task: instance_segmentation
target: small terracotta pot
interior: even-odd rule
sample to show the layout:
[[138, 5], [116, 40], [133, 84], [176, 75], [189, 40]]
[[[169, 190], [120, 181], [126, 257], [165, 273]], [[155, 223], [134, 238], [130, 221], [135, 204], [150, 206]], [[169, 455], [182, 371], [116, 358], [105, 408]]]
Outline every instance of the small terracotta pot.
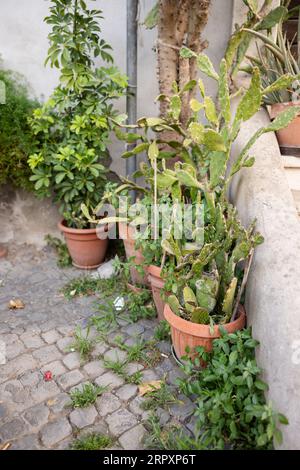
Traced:
[[[300, 114], [285, 128], [278, 131], [276, 133], [279, 144], [282, 147], [300, 147]], [[270, 118], [273, 120], [282, 112], [288, 108], [298, 106], [300, 105], [300, 101], [294, 101], [296, 102], [277, 103], [270, 106], [269, 109]]]
[[57, 225], [64, 235], [67, 246], [74, 266], [81, 269], [94, 269], [100, 266], [103, 261], [104, 261], [108, 244], [108, 238], [102, 240], [98, 238], [97, 233], [106, 232], [108, 231], [108, 226], [101, 226], [91, 229], [76, 229], [67, 227], [65, 221], [63, 221]]
[[[196, 347], [201, 346], [208, 352], [212, 350], [213, 340], [220, 337], [219, 327], [218, 325], [214, 326], [214, 334], [210, 335], [210, 326], [190, 322], [174, 314], [167, 303], [164, 310], [164, 316], [171, 327], [171, 333], [173, 346], [176, 354], [179, 359], [186, 355], [186, 349], [188, 346], [191, 352], [187, 355], [192, 358], [196, 356], [195, 349]], [[222, 325], [228, 333], [232, 333], [243, 328], [245, 326], [246, 318], [245, 310], [241, 304], [238, 311], [238, 317], [235, 321]]]
[[[119, 236], [123, 241], [125, 249], [127, 259], [134, 257], [136, 265], [142, 265], [144, 262], [144, 258], [141, 251], [136, 249], [135, 248], [134, 232], [133, 228], [124, 223], [119, 223]], [[132, 267], [130, 269], [132, 283], [142, 285], [149, 286], [149, 282], [146, 274], [143, 276], [138, 272], [136, 268]]]
[[164, 314], [165, 302], [162, 298], [161, 295], [165, 282], [161, 277], [161, 268], [154, 265], [150, 265], [147, 269], [152, 292], [153, 299], [155, 304], [158, 316], [158, 320], [160, 321], [164, 320]]

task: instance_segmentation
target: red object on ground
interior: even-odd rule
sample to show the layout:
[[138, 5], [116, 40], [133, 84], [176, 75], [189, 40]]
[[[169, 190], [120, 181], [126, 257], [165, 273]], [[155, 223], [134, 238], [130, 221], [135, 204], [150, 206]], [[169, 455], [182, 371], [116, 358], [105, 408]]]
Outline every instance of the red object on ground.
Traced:
[[7, 255], [7, 251], [6, 248], [4, 248], [1, 244], [0, 246], [0, 258], [5, 257]]
[[44, 380], [47, 381], [51, 381], [53, 377], [52, 376], [52, 372], [50, 371], [46, 371], [44, 374]]

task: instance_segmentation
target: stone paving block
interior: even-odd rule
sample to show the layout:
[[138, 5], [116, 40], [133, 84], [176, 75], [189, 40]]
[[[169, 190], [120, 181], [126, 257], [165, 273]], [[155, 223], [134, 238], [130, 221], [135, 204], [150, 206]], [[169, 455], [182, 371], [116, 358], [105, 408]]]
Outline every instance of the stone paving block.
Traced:
[[45, 345], [44, 341], [41, 338], [37, 332], [28, 330], [20, 336], [20, 338], [26, 347], [30, 349], [36, 349], [41, 347]]
[[127, 401], [137, 394], [138, 388], [136, 385], [132, 384], [127, 384], [123, 386], [115, 392], [118, 397], [122, 400]]
[[127, 358], [127, 354], [126, 352], [121, 350], [118, 348], [111, 348], [113, 349], [109, 349], [104, 355], [104, 360], [108, 360], [116, 362], [117, 361], [119, 361], [124, 362]]
[[140, 336], [144, 331], [144, 326], [138, 323], [134, 323], [122, 329], [129, 335], [132, 336]]
[[25, 434], [29, 427], [24, 421], [23, 419], [19, 418], [14, 418], [13, 420], [1, 426], [0, 431], [0, 440], [5, 441], [3, 442], [8, 441], [20, 437], [24, 434]]
[[83, 370], [87, 373], [90, 378], [94, 378], [106, 372], [107, 370], [103, 365], [102, 361], [98, 360], [94, 361], [92, 361], [86, 364], [83, 368]]
[[53, 398], [48, 400], [46, 403], [52, 413], [56, 415], [61, 413], [64, 411], [68, 411], [69, 405], [71, 404], [71, 400], [69, 394], [65, 393], [61, 393], [59, 394]]
[[6, 345], [6, 346], [10, 345], [14, 343], [19, 339], [17, 335], [18, 334], [13, 333], [11, 334], [0, 334], [0, 341], [4, 342]]
[[178, 398], [179, 402], [174, 404], [170, 405], [169, 409], [171, 414], [178, 419], [183, 421], [193, 414], [194, 408], [194, 406], [191, 400], [183, 395], [179, 395]]
[[136, 415], [137, 415], [141, 416], [144, 412], [144, 408], [143, 410], [142, 405], [146, 400], [146, 398], [145, 397], [137, 396], [130, 402], [129, 406], [129, 410]]
[[42, 429], [41, 434], [41, 440], [44, 445], [49, 448], [55, 445], [72, 434], [72, 429], [67, 419], [66, 418], [62, 418], [54, 422], [49, 423]]
[[83, 375], [78, 369], [71, 371], [64, 374], [58, 377], [57, 381], [60, 386], [65, 390], [77, 384], [83, 380], [84, 380], [84, 376]]
[[97, 343], [95, 344], [93, 349], [91, 353], [91, 357], [93, 358], [97, 358], [102, 357], [102, 356], [109, 348], [110, 347], [106, 344], [102, 342], [101, 343]]
[[40, 450], [41, 448], [40, 443], [39, 445], [38, 435], [36, 434], [31, 434], [33, 435], [29, 435], [17, 440], [11, 444], [10, 450]]
[[71, 412], [69, 417], [71, 424], [77, 428], [81, 429], [85, 427], [93, 424], [98, 414], [96, 409], [94, 405], [93, 405], [86, 408], [78, 408]]
[[119, 441], [124, 450], [139, 450], [143, 449], [143, 440], [146, 433], [146, 431], [143, 425], [141, 424], [140, 424], [127, 431], [121, 436], [119, 437]]
[[31, 354], [23, 354], [3, 365], [0, 368], [0, 383], [6, 381], [11, 378], [16, 377], [20, 375], [29, 370], [37, 368], [37, 362]]
[[63, 360], [64, 365], [70, 370], [72, 370], [80, 367], [81, 363], [80, 356], [78, 352], [71, 352], [64, 357]]
[[147, 369], [142, 372], [143, 377], [142, 380], [144, 382], [149, 382], [154, 380], [158, 380], [160, 379], [158, 375], [152, 370], [151, 369]]
[[73, 336], [74, 330], [74, 326], [72, 325], [65, 325], [57, 327], [58, 332], [63, 336]]
[[142, 371], [144, 369], [143, 365], [140, 364], [135, 362], [133, 362], [126, 365], [126, 373], [130, 376], [139, 371]]
[[169, 355], [171, 354], [171, 346], [169, 342], [167, 341], [161, 341], [157, 343], [156, 346], [159, 351], [164, 354]]
[[8, 361], [18, 356], [26, 351], [26, 349], [24, 345], [21, 341], [17, 339], [13, 344], [8, 344], [6, 347], [6, 360]]
[[56, 343], [60, 338], [61, 340], [61, 335], [58, 333], [56, 329], [52, 329], [52, 330], [46, 332], [41, 335], [44, 340], [47, 344], [52, 344]]
[[40, 405], [35, 406], [26, 411], [23, 416], [25, 420], [29, 423], [32, 428], [36, 431], [41, 428], [41, 427], [47, 423], [49, 415], [49, 409], [44, 404], [40, 404]]
[[101, 386], [107, 386], [113, 389], [114, 388], [119, 387], [124, 384], [124, 380], [123, 379], [112, 372], [108, 372], [102, 375], [95, 380], [96, 385]]
[[72, 337], [64, 337], [60, 339], [59, 339], [56, 344], [59, 350], [64, 353], [69, 352], [70, 352], [71, 345], [74, 343], [74, 338]]
[[31, 391], [31, 396], [35, 403], [40, 403], [53, 397], [59, 394], [60, 392], [59, 388], [58, 387], [54, 381], [44, 382], [43, 380], [37, 387], [32, 390]]
[[113, 412], [117, 410], [121, 407], [121, 402], [116, 396], [111, 393], [108, 392], [97, 398], [96, 402], [96, 406], [100, 416], [104, 417]]
[[125, 409], [119, 409], [107, 417], [106, 420], [110, 431], [112, 435], [117, 437], [133, 427], [138, 424], [137, 419], [132, 413]]
[[55, 345], [48, 345], [50, 346], [45, 346], [42, 348], [35, 350], [32, 354], [33, 356], [39, 363], [42, 366], [50, 362], [60, 359], [62, 355]]
[[42, 375], [43, 374], [48, 371], [51, 371], [54, 378], [59, 376], [60, 375], [64, 374], [67, 370], [64, 366], [61, 361], [55, 361], [45, 365], [41, 368]]

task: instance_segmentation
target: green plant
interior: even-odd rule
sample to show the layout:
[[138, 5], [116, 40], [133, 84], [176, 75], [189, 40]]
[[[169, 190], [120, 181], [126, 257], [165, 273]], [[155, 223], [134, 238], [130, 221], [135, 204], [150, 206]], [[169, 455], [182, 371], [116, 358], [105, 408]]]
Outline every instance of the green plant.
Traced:
[[127, 297], [126, 306], [127, 312], [128, 310], [129, 317], [132, 322], [136, 322], [141, 319], [152, 318], [156, 316], [156, 313], [152, 299], [150, 291], [146, 289], [141, 290], [143, 291], [137, 293], [129, 291]]
[[78, 296], [86, 296], [95, 294], [101, 286], [102, 280], [96, 279], [86, 276], [81, 276], [83, 277], [76, 278], [69, 281], [61, 290], [65, 297], [69, 299]]
[[74, 337], [74, 342], [70, 345], [70, 349], [77, 351], [80, 355], [80, 359], [84, 360], [88, 358], [92, 350], [94, 345], [94, 341], [90, 339], [89, 340], [90, 327], [87, 328], [86, 332], [83, 332], [82, 328], [78, 325], [75, 330]]
[[158, 408], [158, 407], [165, 408], [171, 405], [179, 402], [179, 401], [170, 390], [168, 386], [165, 382], [162, 382], [159, 388], [153, 387], [153, 389], [148, 391], [145, 396], [146, 396], [147, 400], [141, 404], [144, 410], [154, 410]]
[[89, 406], [95, 403], [97, 397], [104, 393], [107, 389], [107, 387], [96, 386], [90, 383], [83, 385], [82, 389], [77, 388], [70, 393], [71, 403], [72, 407], [77, 408], [84, 408]]
[[112, 446], [113, 442], [112, 438], [109, 436], [104, 435], [95, 433], [89, 433], [87, 435], [77, 439], [71, 444], [71, 449], [74, 450], [83, 450], [88, 451], [105, 449]]
[[154, 337], [157, 341], [161, 341], [170, 339], [170, 327], [167, 321], [163, 320], [162, 321], [161, 320], [156, 328], [155, 327], [154, 333]]
[[38, 104], [37, 100], [30, 97], [28, 86], [23, 76], [12, 71], [4, 69], [0, 60], [0, 84], [4, 84], [5, 100], [5, 104], [0, 104], [0, 185], [8, 182], [15, 187], [20, 187], [29, 190], [33, 190], [33, 185], [29, 182], [30, 170], [27, 163], [28, 156], [34, 151], [36, 143], [32, 132], [28, 123], [28, 119]]
[[45, 240], [49, 246], [55, 249], [57, 254], [57, 264], [60, 268], [64, 268], [72, 266], [72, 260], [70, 256], [66, 245], [63, 241], [56, 237], [52, 237], [51, 235], [46, 235]]
[[[215, 449], [222, 449], [228, 445], [235, 449], [271, 449], [273, 444], [273, 439], [280, 443], [283, 439], [277, 423], [288, 424], [287, 419], [281, 414], [274, 411], [271, 405], [266, 403], [264, 392], [267, 390], [267, 386], [260, 378], [261, 370], [257, 365], [255, 358], [255, 347], [259, 344], [252, 337], [250, 328], [229, 335], [222, 329], [222, 337], [214, 341], [212, 353], [206, 353], [203, 348], [198, 348], [199, 358], [194, 362], [186, 358], [187, 362], [185, 368], [186, 377], [178, 381], [183, 394], [196, 397], [196, 410], [194, 415], [197, 420], [197, 429], [200, 435], [204, 434], [208, 447]], [[199, 368], [201, 358], [208, 363], [206, 368]]]
[[[98, 22], [102, 17], [100, 10], [90, 10], [83, 0], [53, 0], [49, 15], [44, 21], [53, 28], [49, 35], [50, 45], [46, 62], [60, 69], [60, 83], [49, 100], [40, 108], [36, 109], [30, 123], [39, 143], [36, 152], [29, 157], [29, 165], [32, 171], [31, 181], [35, 182], [35, 189], [38, 196], [43, 197], [54, 194], [54, 199], [59, 205], [60, 210], [69, 227], [86, 228], [89, 224], [81, 210], [82, 202], [88, 207], [95, 207], [101, 199], [107, 179], [105, 164], [108, 160], [108, 151], [109, 135], [114, 126], [113, 120], [118, 122], [125, 118], [113, 110], [112, 101], [123, 95], [127, 86], [127, 80], [112, 63], [111, 48], [100, 36], [101, 30]], [[93, 61], [98, 56], [109, 65], [96, 68]]]
[[142, 380], [142, 373], [141, 371], [137, 371], [132, 374], [128, 374], [127, 369], [128, 364], [130, 361], [128, 357], [127, 359], [122, 361], [123, 360], [118, 359], [114, 360], [106, 359], [105, 358], [103, 362], [105, 367], [111, 370], [116, 374], [123, 378], [125, 381], [125, 383], [132, 384], [140, 384]]

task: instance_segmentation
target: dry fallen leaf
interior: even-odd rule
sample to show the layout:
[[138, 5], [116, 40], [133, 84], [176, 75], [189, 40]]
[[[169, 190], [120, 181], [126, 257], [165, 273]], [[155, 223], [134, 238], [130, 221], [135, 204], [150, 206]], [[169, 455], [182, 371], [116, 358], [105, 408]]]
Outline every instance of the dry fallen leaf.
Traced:
[[152, 381], [143, 383], [140, 385], [139, 386], [139, 394], [140, 396], [144, 396], [146, 394], [155, 390], [159, 390], [162, 386], [163, 385], [163, 381], [159, 380], [154, 380]]
[[52, 406], [56, 404], [57, 402], [57, 398], [53, 399], [51, 399], [47, 401], [47, 406]]
[[25, 308], [25, 304], [19, 299], [15, 299], [17, 300], [10, 300], [9, 304], [9, 308], [12, 309], [21, 309]]
[[11, 445], [11, 443], [7, 443], [3, 445], [0, 450], [7, 450]]

